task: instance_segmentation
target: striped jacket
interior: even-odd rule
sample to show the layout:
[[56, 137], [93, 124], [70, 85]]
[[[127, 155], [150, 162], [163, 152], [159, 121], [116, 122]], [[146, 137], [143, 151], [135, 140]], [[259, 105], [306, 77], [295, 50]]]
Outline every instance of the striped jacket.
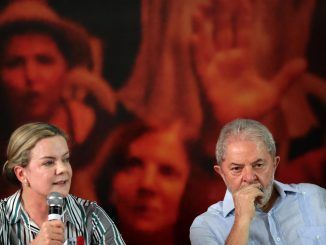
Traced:
[[[76, 241], [81, 239], [84, 240], [85, 244], [114, 244], [116, 245], [125, 244], [118, 230], [113, 222], [103, 209], [94, 202], [92, 202], [70, 195], [69, 195], [64, 199], [63, 216], [63, 221], [65, 224], [65, 239], [68, 244], [76, 244]], [[28, 244], [36, 237], [40, 230], [38, 226], [31, 220], [21, 204], [21, 191], [19, 190], [11, 196], [0, 201], [0, 244], [8, 245], [6, 244], [23, 245]]]

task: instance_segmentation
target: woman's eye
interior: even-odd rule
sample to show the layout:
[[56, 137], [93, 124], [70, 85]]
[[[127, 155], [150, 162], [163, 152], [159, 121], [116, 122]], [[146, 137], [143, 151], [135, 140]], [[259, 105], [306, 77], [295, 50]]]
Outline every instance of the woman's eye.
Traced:
[[165, 176], [170, 177], [174, 176], [178, 176], [178, 173], [174, 167], [173, 169], [173, 167], [166, 164], [167, 165], [162, 164], [160, 167], [160, 173]]
[[64, 163], [69, 163], [70, 162], [70, 158], [66, 158], [64, 159], [63, 160]]
[[54, 164], [54, 161], [47, 161], [42, 164], [45, 166], [50, 166]]

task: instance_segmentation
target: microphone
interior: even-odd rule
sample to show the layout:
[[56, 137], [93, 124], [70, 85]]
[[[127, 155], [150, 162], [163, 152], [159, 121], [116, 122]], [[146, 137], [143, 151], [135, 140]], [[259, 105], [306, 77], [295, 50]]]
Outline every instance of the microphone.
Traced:
[[48, 220], [61, 220], [61, 217], [63, 209], [63, 195], [57, 192], [52, 192], [48, 195], [47, 199], [47, 203], [49, 206]]

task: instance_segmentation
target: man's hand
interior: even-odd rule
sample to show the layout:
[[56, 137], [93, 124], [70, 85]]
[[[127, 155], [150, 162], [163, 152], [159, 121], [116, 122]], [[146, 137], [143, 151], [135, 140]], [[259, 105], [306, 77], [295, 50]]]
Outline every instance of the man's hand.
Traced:
[[64, 224], [59, 220], [54, 220], [50, 221], [47, 221], [42, 224], [40, 231], [36, 238], [36, 239], [31, 242], [31, 245], [62, 245], [64, 242]]
[[233, 192], [233, 197], [235, 209], [235, 217], [236, 221], [245, 222], [251, 222], [255, 215], [255, 202], [259, 197], [263, 197], [264, 193], [261, 190], [261, 184], [257, 183], [256, 184], [252, 184], [247, 186], [240, 189], [234, 193]]
[[235, 209], [235, 219], [230, 233], [226, 241], [226, 245], [233, 244], [241, 245], [248, 244], [250, 224], [255, 215], [255, 202], [258, 198], [263, 196], [265, 194], [261, 190], [261, 185], [258, 183], [252, 184], [244, 187], [233, 193], [233, 197]]

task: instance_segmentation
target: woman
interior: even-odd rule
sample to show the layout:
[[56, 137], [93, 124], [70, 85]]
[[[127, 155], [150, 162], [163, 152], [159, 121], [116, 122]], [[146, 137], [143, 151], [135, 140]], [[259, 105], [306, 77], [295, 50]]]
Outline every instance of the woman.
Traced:
[[99, 199], [110, 212], [115, 212], [118, 224], [128, 244], [176, 244], [177, 235], [181, 235], [176, 224], [180, 215], [179, 210], [189, 177], [190, 169], [190, 159], [188, 155], [186, 142], [182, 138], [180, 125], [176, 124], [162, 127], [150, 127], [141, 122], [138, 121], [119, 126], [107, 141], [107, 147], [103, 148], [99, 155], [102, 159], [103, 165], [100, 169], [96, 187]]
[[[67, 136], [58, 128], [52, 125], [44, 123], [30, 123], [22, 126], [15, 130], [10, 138], [7, 150], [7, 160], [3, 168], [3, 174], [12, 182], [22, 187], [13, 195], [5, 199], [0, 201], [0, 244], [62, 244], [66, 241], [84, 240], [86, 244], [125, 244], [116, 227], [112, 221], [102, 209], [95, 203], [76, 197], [69, 195], [72, 175], [72, 169], [69, 160], [69, 150], [67, 142]], [[58, 192], [64, 196], [64, 202], [62, 220], [56, 220], [48, 221], [48, 207], [46, 199], [51, 192]]]

